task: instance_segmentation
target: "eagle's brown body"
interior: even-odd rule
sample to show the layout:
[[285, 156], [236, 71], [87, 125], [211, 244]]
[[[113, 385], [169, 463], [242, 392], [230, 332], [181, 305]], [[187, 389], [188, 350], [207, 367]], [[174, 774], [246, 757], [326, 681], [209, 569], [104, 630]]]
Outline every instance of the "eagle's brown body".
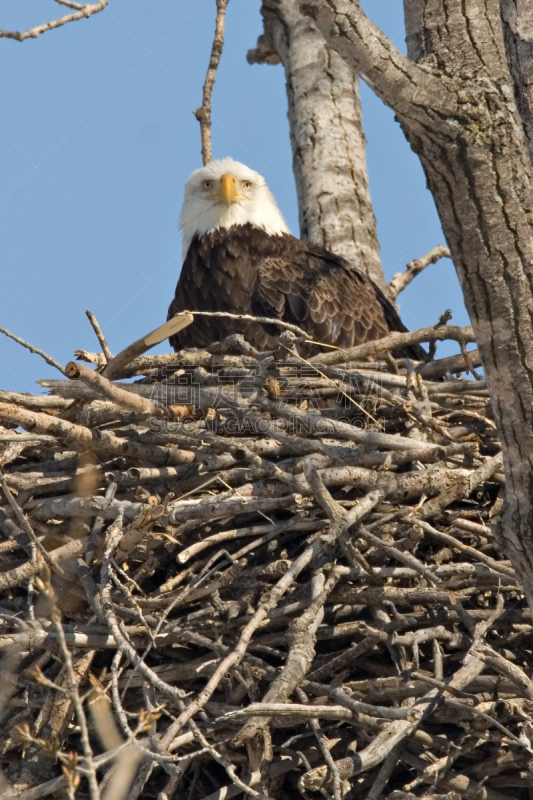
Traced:
[[[220, 311], [270, 317], [292, 323], [303, 329], [316, 342], [347, 348], [386, 336], [389, 332], [406, 330], [393, 306], [374, 283], [344, 260], [320, 247], [287, 234], [271, 235], [250, 224], [244, 224], [194, 237], [188, 249], [174, 297], [169, 309], [169, 318], [184, 310]], [[233, 333], [241, 333], [258, 350], [273, 348], [281, 331], [279, 327], [219, 317], [197, 317], [194, 323], [171, 338], [171, 344], [175, 350], [206, 346]], [[397, 353], [419, 360], [427, 356], [422, 348], [416, 346]], [[321, 349], [315, 346], [306, 353]]]

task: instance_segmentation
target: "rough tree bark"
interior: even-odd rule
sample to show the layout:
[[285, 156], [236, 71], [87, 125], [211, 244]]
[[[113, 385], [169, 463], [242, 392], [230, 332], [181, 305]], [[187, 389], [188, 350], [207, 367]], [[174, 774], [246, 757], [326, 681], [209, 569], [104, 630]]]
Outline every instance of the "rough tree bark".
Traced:
[[522, 579], [529, 603], [533, 606], [533, 172], [506, 58], [498, 0], [405, 0], [408, 57], [401, 54], [355, 3], [344, 0], [311, 0], [301, 7], [313, 16], [331, 48], [340, 54], [353, 69], [359, 72], [385, 102], [393, 108], [413, 149], [421, 159], [460, 279], [485, 368], [503, 452], [507, 485], [506, 500], [499, 524], [502, 543]]
[[529, 0], [501, 0], [501, 9], [507, 57], [515, 92], [515, 98], [522, 120], [531, 161], [533, 162], [533, 3]]
[[257, 48], [248, 53], [249, 63], [283, 64], [285, 68], [293, 162], [298, 198], [301, 237], [314, 242], [344, 257], [370, 277], [388, 294], [388, 285], [384, 277], [369, 189], [358, 77], [336, 52], [330, 50], [313, 22], [299, 11], [297, 0], [263, 0], [264, 35], [259, 38]]

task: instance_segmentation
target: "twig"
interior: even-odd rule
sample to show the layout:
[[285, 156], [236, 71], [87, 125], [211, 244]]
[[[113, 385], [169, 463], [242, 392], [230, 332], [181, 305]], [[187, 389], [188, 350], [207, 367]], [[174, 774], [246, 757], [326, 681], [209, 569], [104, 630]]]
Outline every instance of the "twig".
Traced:
[[193, 310], [180, 312], [180, 314], [191, 314], [196, 316], [222, 317], [231, 319], [255, 322], [262, 324], [274, 325], [290, 331], [300, 337], [309, 340], [308, 334], [296, 325], [274, 317], [258, 316], [246, 314], [238, 314], [218, 311], [214, 312], [204, 311], [197, 311]]
[[438, 245], [429, 252], [423, 257], [409, 262], [405, 271], [400, 273], [395, 274], [390, 282], [389, 287], [393, 299], [396, 299], [399, 293], [404, 290], [415, 277], [423, 271], [426, 267], [442, 258], [451, 258], [450, 251], [444, 245]]
[[203, 88], [202, 106], [193, 112], [200, 123], [202, 150], [203, 165], [212, 160], [211, 125], [211, 102], [216, 73], [222, 53], [224, 41], [224, 27], [226, 8], [229, 0], [216, 0], [216, 6], [217, 10], [215, 32], [207, 73]]
[[66, 375], [64, 368], [54, 359], [42, 350], [32, 345], [21, 338], [13, 334], [2, 326], [0, 326], [0, 332], [12, 339], [16, 342], [29, 350], [33, 353], [41, 356], [49, 365], [54, 367], [63, 374]]
[[14, 513], [18, 521], [32, 543], [39, 552], [47, 565], [57, 574], [63, 574], [63, 570], [49, 554], [35, 534], [26, 516], [11, 492], [6, 482], [5, 478], [0, 469], [0, 485], [6, 498]]
[[108, 4], [109, 0], [100, 0], [93, 4], [85, 4], [81, 6], [77, 4], [64, 2], [63, 0], [63, 4], [73, 8], [81, 8], [73, 14], [67, 15], [44, 24], [29, 29], [23, 32], [4, 30], [0, 30], [0, 37], [12, 38], [19, 41], [23, 41], [28, 38], [36, 38], [42, 33], [62, 26], [70, 22], [89, 17], [103, 10]]
[[86, 776], [88, 780], [91, 800], [99, 800], [100, 794], [89, 736], [89, 731], [83, 705], [78, 689], [78, 685], [72, 662], [71, 656], [66, 643], [60, 613], [58, 609], [54, 609], [52, 613], [52, 617], [56, 630], [62, 654], [67, 671], [69, 683], [69, 692], [75, 708], [78, 724], [80, 728], [83, 750], [86, 762]]
[[[310, 727], [314, 732], [318, 743], [327, 765], [332, 775], [333, 791], [334, 800], [342, 800], [342, 789], [340, 776], [337, 767], [328, 747], [329, 743], [319, 725], [318, 719], [314, 718], [310, 720]], [[299, 688], [296, 693], [300, 700], [307, 701], [307, 698], [303, 690]]]
[[86, 314], [94, 330], [99, 342], [106, 360], [106, 363], [110, 361], [113, 357], [101, 328], [94, 314], [90, 310], [86, 310]]

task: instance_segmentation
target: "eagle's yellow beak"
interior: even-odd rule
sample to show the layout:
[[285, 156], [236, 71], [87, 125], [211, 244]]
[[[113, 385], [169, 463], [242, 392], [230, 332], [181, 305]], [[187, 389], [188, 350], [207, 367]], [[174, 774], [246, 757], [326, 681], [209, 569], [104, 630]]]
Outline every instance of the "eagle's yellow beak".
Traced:
[[220, 180], [222, 198], [228, 207], [237, 200], [239, 196], [236, 183], [236, 179], [234, 175], [230, 173], [225, 173]]

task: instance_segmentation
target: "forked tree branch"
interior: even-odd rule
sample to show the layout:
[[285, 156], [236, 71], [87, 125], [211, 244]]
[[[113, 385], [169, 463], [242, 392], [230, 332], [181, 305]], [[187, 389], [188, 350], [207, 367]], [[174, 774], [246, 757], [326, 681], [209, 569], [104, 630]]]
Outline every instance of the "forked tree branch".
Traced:
[[226, 10], [229, 0], [216, 0], [217, 11], [215, 31], [211, 54], [203, 90], [202, 106], [193, 112], [200, 123], [203, 165], [212, 160], [211, 125], [211, 109], [212, 93], [215, 81], [217, 69], [219, 65], [224, 43], [224, 27]]
[[394, 108], [397, 113], [407, 111], [413, 116], [413, 101], [417, 98], [420, 103], [425, 104], [428, 91], [435, 80], [439, 83], [439, 91], [445, 91], [438, 76], [432, 71], [417, 64], [398, 50], [384, 33], [368, 18], [358, 4], [345, 0], [307, 0], [300, 3], [301, 10], [313, 18], [326, 39], [329, 46], [339, 53], [350, 66], [356, 71], [384, 102], [390, 104], [394, 98]]
[[108, 4], [109, 0], [98, 0], [98, 2], [90, 4], [80, 4], [63, 0], [55, 0], [60, 3], [74, 9], [78, 9], [75, 13], [66, 15], [62, 17], [34, 27], [22, 32], [18, 31], [0, 30], [0, 37], [14, 39], [18, 41], [23, 41], [29, 38], [36, 38], [42, 33], [62, 26], [70, 22], [89, 17], [103, 10]]

